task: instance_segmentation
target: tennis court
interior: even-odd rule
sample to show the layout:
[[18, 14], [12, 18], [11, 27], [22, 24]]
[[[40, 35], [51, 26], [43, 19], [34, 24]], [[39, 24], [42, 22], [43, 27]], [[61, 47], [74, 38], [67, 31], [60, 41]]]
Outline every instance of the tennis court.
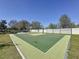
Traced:
[[70, 35], [55, 34], [45, 34], [35, 35], [34, 33], [30, 34], [32, 33], [28, 34], [20, 34], [10, 35], [11, 39], [17, 44], [18, 44], [18, 46], [21, 51], [25, 57], [25, 58], [30, 59], [64, 59], [65, 54], [69, 40], [70, 40]]
[[34, 35], [22, 34], [15, 34], [16, 36], [22, 39], [28, 43], [39, 49], [44, 52], [48, 51], [48, 49], [49, 49], [62, 38], [64, 35], [54, 34], [50, 34], [40, 35], [32, 36]]

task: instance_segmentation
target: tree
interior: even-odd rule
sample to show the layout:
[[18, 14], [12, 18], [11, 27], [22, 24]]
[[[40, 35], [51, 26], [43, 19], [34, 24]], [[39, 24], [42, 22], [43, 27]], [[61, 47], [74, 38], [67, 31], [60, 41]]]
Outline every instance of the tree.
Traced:
[[66, 15], [62, 15], [60, 18], [60, 27], [63, 28], [70, 28], [71, 24], [71, 22], [70, 18]]
[[5, 31], [6, 27], [7, 28], [6, 24], [7, 24], [6, 20], [1, 20], [0, 23], [0, 31]]
[[70, 26], [72, 28], [76, 28], [78, 26], [74, 25], [76, 24], [72, 22]]
[[79, 24], [77, 24], [76, 27], [79, 28]]
[[21, 30], [29, 30], [30, 28], [30, 23], [29, 22], [25, 20], [22, 20], [17, 23], [17, 28]]
[[17, 26], [16, 24], [19, 23], [15, 20], [11, 20], [8, 25], [9, 25], [9, 27], [13, 29], [17, 29], [16, 25]]
[[15, 29], [15, 28], [19, 30], [29, 29], [30, 25], [30, 23], [28, 21], [24, 20], [18, 21], [18, 22], [15, 20], [11, 20], [9, 23], [9, 25], [10, 27]]
[[57, 25], [55, 24], [50, 23], [48, 26], [49, 29], [53, 29], [57, 28]]
[[31, 29], [39, 29], [43, 28], [43, 27], [40, 22], [36, 21], [32, 21], [31, 27], [33, 28]]
[[17, 33], [19, 31], [17, 25], [18, 22], [16, 20], [12, 20], [8, 23], [9, 27], [7, 30], [9, 33]]

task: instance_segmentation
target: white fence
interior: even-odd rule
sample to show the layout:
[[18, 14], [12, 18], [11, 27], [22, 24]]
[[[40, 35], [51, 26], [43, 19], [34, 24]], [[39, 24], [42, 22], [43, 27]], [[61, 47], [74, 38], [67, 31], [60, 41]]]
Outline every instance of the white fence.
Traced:
[[79, 28], [71, 28], [73, 29], [69, 28], [65, 28], [63, 29], [38, 29], [40, 30], [34, 29], [30, 30], [30, 32], [39, 32], [50, 33], [54, 33], [67, 34], [79, 34]]

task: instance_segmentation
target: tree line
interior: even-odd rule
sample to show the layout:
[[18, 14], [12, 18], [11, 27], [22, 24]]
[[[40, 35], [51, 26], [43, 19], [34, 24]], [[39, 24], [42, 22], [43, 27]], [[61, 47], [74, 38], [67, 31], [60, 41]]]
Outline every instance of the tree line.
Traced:
[[[25, 20], [21, 20], [19, 21], [15, 20], [11, 20], [8, 24], [7, 26], [7, 21], [5, 20], [1, 20], [0, 23], [0, 33], [4, 33], [2, 32], [7, 33], [14, 33], [24, 31], [29, 31], [31, 29], [44, 29], [45, 27], [38, 21], [33, 21], [30, 23], [29, 21]], [[70, 18], [66, 15], [62, 15], [59, 20], [59, 23], [57, 24], [50, 23], [46, 28], [50, 29], [63, 28], [75, 28], [79, 27], [79, 24], [76, 24], [72, 22]]]
[[62, 15], [59, 20], [59, 23], [57, 24], [50, 23], [48, 26], [48, 28], [52, 29], [57, 28], [78, 28], [79, 26], [79, 24], [76, 24], [73, 22], [71, 20], [67, 15]]

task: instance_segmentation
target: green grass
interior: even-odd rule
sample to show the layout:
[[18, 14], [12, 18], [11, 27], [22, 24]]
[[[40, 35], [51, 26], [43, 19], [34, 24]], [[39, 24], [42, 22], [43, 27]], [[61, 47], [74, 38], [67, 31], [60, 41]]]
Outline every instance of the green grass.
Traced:
[[72, 35], [71, 44], [69, 51], [69, 54], [68, 59], [79, 59], [79, 35]]
[[[1, 46], [0, 44], [0, 59], [21, 59], [21, 57], [17, 51], [9, 36], [8, 34], [4, 34], [0, 35], [0, 43], [1, 43], [5, 44]], [[8, 45], [8, 43], [9, 43], [9, 44]], [[9, 45], [10, 44], [12, 45]]]
[[53, 34], [48, 34], [35, 36], [24, 34], [14, 34], [17, 36], [30, 44], [44, 52], [46, 52], [56, 43], [65, 35]]

